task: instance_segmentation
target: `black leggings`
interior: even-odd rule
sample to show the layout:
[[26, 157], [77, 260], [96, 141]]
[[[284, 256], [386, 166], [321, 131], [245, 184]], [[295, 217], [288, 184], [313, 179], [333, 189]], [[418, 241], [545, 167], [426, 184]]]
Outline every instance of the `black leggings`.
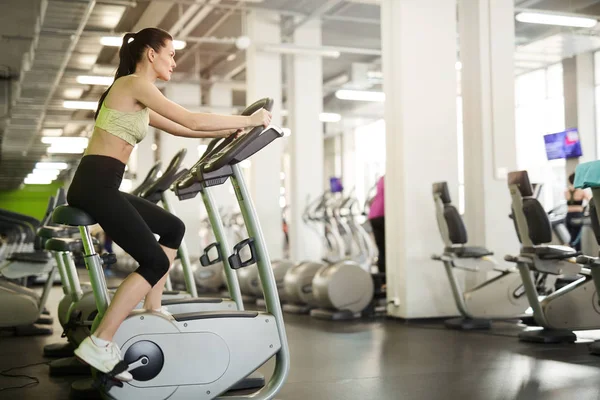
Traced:
[[569, 232], [570, 236], [570, 244], [568, 245], [574, 246], [575, 249], [579, 251], [581, 250], [581, 239], [574, 244], [580, 233], [582, 229], [582, 225], [580, 221], [578, 224], [573, 223], [573, 219], [577, 219], [581, 220], [584, 216], [584, 212], [568, 212], [566, 216], [565, 224]]
[[379, 273], [385, 274], [386, 270], [385, 263], [386, 265], [385, 252], [385, 217], [377, 217], [370, 220], [371, 225], [376, 244], [378, 248], [378, 267]]
[[[68, 191], [67, 200], [69, 205], [80, 209], [92, 216], [110, 238], [139, 263], [139, 268], [135, 271], [140, 275], [153, 287], [169, 270], [169, 260], [160, 245], [173, 249], [179, 248], [185, 232], [185, 225], [180, 219], [150, 201], [119, 191], [125, 167], [122, 162], [112, 157], [96, 155], [87, 155], [82, 158]], [[160, 240], [156, 240], [154, 234], [160, 235]]]

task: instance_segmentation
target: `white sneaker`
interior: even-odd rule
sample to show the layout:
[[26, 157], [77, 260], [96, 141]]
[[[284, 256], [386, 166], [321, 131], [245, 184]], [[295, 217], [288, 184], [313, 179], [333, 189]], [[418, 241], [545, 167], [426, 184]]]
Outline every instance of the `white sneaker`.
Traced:
[[[75, 355], [81, 360], [101, 372], [106, 374], [113, 370], [116, 365], [121, 361], [121, 355], [120, 350], [116, 344], [112, 343], [105, 347], [98, 347], [91, 339], [88, 335], [74, 352]], [[115, 375], [115, 378], [122, 381], [128, 382], [133, 380], [132, 376], [129, 372], [125, 371]]]
[[161, 314], [167, 317], [172, 317], [172, 314], [168, 311], [167, 307], [163, 306], [161, 308], [157, 310], [153, 310], [153, 311]]

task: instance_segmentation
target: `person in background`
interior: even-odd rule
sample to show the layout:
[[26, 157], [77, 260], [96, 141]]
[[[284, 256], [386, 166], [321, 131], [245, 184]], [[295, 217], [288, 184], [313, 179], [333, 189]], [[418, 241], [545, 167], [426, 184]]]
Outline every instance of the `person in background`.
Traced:
[[378, 250], [378, 262], [377, 264], [379, 273], [385, 274], [386, 270], [385, 263], [385, 222], [384, 191], [384, 175], [378, 181], [376, 187], [376, 193], [371, 203], [368, 218], [371, 224], [373, 233]]
[[584, 201], [588, 203], [591, 199], [590, 193], [582, 189], [577, 189], [573, 187], [574, 183], [575, 175], [573, 172], [568, 178], [568, 186], [564, 193], [568, 208], [565, 223], [570, 235], [570, 245], [580, 252], [581, 248], [581, 242], [578, 238], [582, 228], [581, 222], [576, 223], [574, 220], [582, 220], [584, 213]]

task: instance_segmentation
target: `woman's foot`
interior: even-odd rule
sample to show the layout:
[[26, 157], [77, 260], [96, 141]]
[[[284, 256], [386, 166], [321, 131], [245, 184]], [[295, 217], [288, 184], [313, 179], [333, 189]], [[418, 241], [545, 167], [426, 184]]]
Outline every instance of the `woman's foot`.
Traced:
[[[92, 339], [88, 335], [74, 352], [77, 358], [101, 372], [106, 374], [110, 373], [121, 360], [121, 355], [120, 350], [116, 344], [112, 342], [105, 346], [100, 347], [94, 343]], [[132, 376], [129, 372], [125, 371], [115, 375], [116, 379], [127, 382], [133, 380]]]
[[153, 311], [161, 314], [166, 317], [170, 318], [173, 315], [168, 311], [167, 307], [163, 306], [161, 308], [152, 310]]

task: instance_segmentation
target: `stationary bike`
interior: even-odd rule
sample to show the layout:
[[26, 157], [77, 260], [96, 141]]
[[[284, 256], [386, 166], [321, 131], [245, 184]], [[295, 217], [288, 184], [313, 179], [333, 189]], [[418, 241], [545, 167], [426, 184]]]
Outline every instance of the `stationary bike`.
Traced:
[[[176, 192], [180, 197], [193, 195], [210, 186], [221, 184], [231, 177], [250, 238], [236, 245], [229, 260], [232, 268], [241, 268], [247, 263], [238, 256], [243, 246], [249, 246], [259, 267], [265, 293], [267, 312], [220, 311], [179, 314], [167, 317], [162, 314], [135, 310], [121, 325], [114, 338], [124, 355], [124, 362], [107, 375], [97, 374], [101, 392], [108, 398], [134, 398], [163, 399], [191, 398], [212, 399], [225, 392], [276, 354], [275, 372], [268, 385], [252, 398], [271, 399], [281, 388], [289, 372], [289, 352], [281, 310], [269, 258], [254, 208], [238, 163], [260, 150], [275, 139], [283, 136], [282, 129], [275, 127], [257, 127], [249, 133], [231, 141], [227, 146], [190, 171], [187, 177], [177, 184]], [[92, 286], [97, 297], [98, 315], [94, 323], [95, 328], [103, 316], [110, 301], [98, 257], [93, 250], [87, 226], [96, 223], [89, 215], [72, 207], [60, 207], [54, 212], [53, 220], [58, 223], [79, 227], [85, 247], [86, 265], [90, 272]], [[124, 384], [110, 379], [119, 369], [131, 371], [135, 381]]]
[[[519, 339], [523, 341], [545, 343], [573, 342], [577, 339], [574, 330], [600, 329], [600, 309], [593, 305], [597, 304], [597, 295], [592, 276], [589, 269], [576, 262], [577, 251], [569, 247], [548, 245], [552, 239], [552, 228], [547, 214], [538, 200], [533, 197], [533, 191], [526, 171], [515, 171], [508, 174], [508, 183], [512, 201], [512, 207], [522, 246], [519, 256], [506, 255], [505, 260], [516, 263], [521, 275], [526, 293], [536, 322], [543, 329], [530, 329], [519, 334]], [[542, 300], [532, 277], [533, 273], [557, 277], [575, 277], [574, 281], [548, 295]]]
[[[467, 330], [478, 329], [489, 329], [493, 319], [507, 319], [524, 317], [529, 305], [518, 270], [514, 268], [500, 267], [492, 257], [494, 253], [483, 247], [467, 246], [467, 232], [463, 221], [457, 209], [452, 205], [447, 182], [436, 182], [432, 187], [438, 225], [445, 247], [442, 255], [433, 255], [432, 259], [442, 261], [446, 271], [456, 305], [462, 317], [450, 319], [444, 322], [447, 328]], [[455, 272], [458, 268], [472, 274], [479, 273], [498, 272], [496, 276], [468, 290], [462, 290]]]

